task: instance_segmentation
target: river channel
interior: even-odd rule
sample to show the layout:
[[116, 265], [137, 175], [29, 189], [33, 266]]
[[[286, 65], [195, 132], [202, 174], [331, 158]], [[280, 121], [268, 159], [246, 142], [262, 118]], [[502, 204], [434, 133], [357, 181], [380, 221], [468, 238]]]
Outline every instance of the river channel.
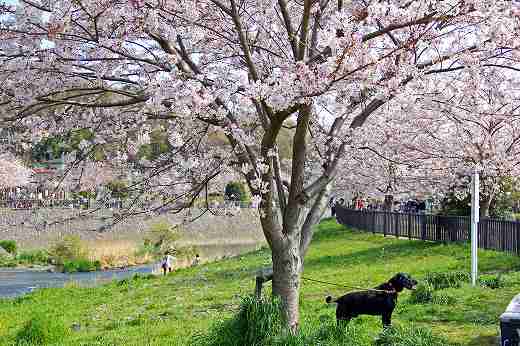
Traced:
[[[27, 269], [4, 269], [0, 268], [0, 298], [12, 298], [20, 296], [41, 288], [62, 287], [68, 283], [73, 283], [83, 286], [94, 286], [103, 284], [115, 280], [120, 280], [138, 274], [150, 274], [157, 271], [158, 267], [156, 263], [142, 266], [132, 267], [121, 269], [81, 273], [72, 273], [68, 274], [43, 271], [38, 271]], [[212, 244], [198, 245], [197, 248], [200, 249], [200, 254], [203, 261], [212, 261], [226, 257], [235, 256], [259, 249], [260, 244], [256, 243], [248, 244]]]

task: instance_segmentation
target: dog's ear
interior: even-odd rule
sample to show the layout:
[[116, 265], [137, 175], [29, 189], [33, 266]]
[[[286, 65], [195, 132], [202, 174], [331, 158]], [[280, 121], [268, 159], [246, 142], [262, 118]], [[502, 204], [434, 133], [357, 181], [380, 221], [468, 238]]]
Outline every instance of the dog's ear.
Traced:
[[403, 273], [397, 273], [399, 274], [394, 275], [389, 281], [395, 289], [398, 293], [399, 292], [403, 291], [404, 286], [403, 281], [404, 277]]

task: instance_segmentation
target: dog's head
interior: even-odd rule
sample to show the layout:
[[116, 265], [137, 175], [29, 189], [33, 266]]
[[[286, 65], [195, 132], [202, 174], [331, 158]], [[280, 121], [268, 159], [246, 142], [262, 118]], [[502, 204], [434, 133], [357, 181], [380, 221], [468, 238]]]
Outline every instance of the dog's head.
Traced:
[[414, 290], [416, 285], [417, 285], [417, 281], [412, 278], [409, 274], [405, 273], [398, 273], [392, 277], [389, 281], [395, 289], [398, 292], [400, 292], [405, 288], [410, 290]]

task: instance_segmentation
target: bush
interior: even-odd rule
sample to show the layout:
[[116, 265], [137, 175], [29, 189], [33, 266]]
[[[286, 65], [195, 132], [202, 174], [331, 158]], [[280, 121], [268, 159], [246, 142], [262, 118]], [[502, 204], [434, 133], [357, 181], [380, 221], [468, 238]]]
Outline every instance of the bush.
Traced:
[[0, 240], [0, 247], [1, 247], [9, 253], [11, 254], [15, 254], [17, 249], [17, 245], [15, 240]]
[[444, 289], [445, 288], [460, 288], [463, 282], [470, 282], [470, 275], [468, 272], [458, 271], [453, 272], [431, 272], [426, 274], [425, 281], [432, 286], [434, 290]]
[[51, 248], [50, 253], [56, 264], [63, 265], [67, 261], [71, 261], [79, 259], [85, 259], [87, 256], [87, 252], [85, 248], [82, 244], [81, 237], [74, 235], [68, 235], [62, 239], [55, 242]]
[[61, 340], [66, 336], [67, 330], [63, 323], [58, 318], [49, 318], [49, 316], [41, 314], [36, 316], [26, 323], [26, 325], [16, 334], [16, 345], [45, 345], [59, 342]]
[[258, 301], [254, 297], [250, 296], [242, 299], [239, 312], [233, 318], [218, 322], [212, 326], [208, 334], [195, 336], [193, 343], [197, 345], [213, 346], [236, 346], [249, 345], [253, 346], [268, 345], [272, 344], [271, 340], [277, 336], [281, 331], [282, 325], [282, 318], [279, 300], [265, 300]]
[[439, 291], [441, 292], [434, 292], [431, 301], [432, 304], [441, 305], [448, 305], [455, 304], [457, 301], [456, 296], [453, 295], [447, 292]]
[[482, 287], [487, 287], [492, 289], [496, 289], [505, 287], [506, 283], [502, 276], [498, 275], [483, 275], [479, 277], [479, 282]]
[[85, 272], [96, 271], [101, 269], [101, 265], [100, 261], [92, 261], [85, 259], [76, 259], [74, 260], [65, 260], [63, 264], [63, 271], [67, 273], [78, 272]]
[[154, 252], [158, 252], [161, 253], [165, 250], [175, 246], [175, 242], [180, 238], [179, 231], [179, 226], [173, 226], [169, 223], [165, 221], [163, 221], [152, 224], [149, 233], [151, 238], [150, 240], [154, 249]]
[[433, 298], [434, 289], [432, 285], [427, 282], [425, 282], [417, 285], [415, 290], [412, 291], [409, 300], [410, 303], [415, 304], [422, 304], [431, 302]]
[[16, 258], [19, 263], [26, 264], [48, 264], [50, 261], [50, 256], [48, 252], [44, 250], [32, 250], [30, 251], [25, 251], [18, 254]]

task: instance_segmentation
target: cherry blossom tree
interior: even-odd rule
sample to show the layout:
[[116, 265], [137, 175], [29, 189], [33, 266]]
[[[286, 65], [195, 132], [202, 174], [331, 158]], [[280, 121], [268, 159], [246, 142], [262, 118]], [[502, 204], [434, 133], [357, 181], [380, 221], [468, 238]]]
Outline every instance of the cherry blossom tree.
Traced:
[[[262, 228], [272, 252], [273, 272], [273, 293], [281, 297], [290, 330], [297, 331], [299, 321], [299, 290], [305, 255], [312, 240], [313, 226], [319, 221], [343, 159], [371, 137], [366, 123], [383, 105], [401, 103], [420, 88], [424, 94], [435, 87], [433, 76], [474, 68], [481, 69], [517, 64], [519, 44], [519, 10], [508, 1], [454, 0], [406, 1], [254, 0], [134, 0], [121, 2], [105, 0], [20, 0], [16, 6], [3, 3], [0, 16], [0, 115], [2, 123], [26, 130], [19, 140], [36, 142], [46, 134], [55, 135], [71, 129], [90, 129], [96, 136], [82, 146], [83, 152], [101, 146], [107, 148], [107, 158], [113, 163], [132, 164], [132, 168], [141, 174], [139, 189], [149, 195], [166, 195], [166, 203], [183, 200], [187, 206], [207, 190], [207, 186], [220, 175], [241, 171], [258, 205]], [[149, 133], [157, 126], [164, 126], [172, 149], [152, 161], [138, 157], [135, 144], [148, 142]], [[277, 141], [283, 127], [292, 127], [293, 147], [288, 180], [284, 179]], [[226, 135], [228, 146], [213, 147], [208, 138], [213, 131]]]
[[411, 113], [422, 115], [411, 122], [410, 116], [397, 112], [396, 122], [407, 120], [407, 126], [400, 126], [402, 134], [399, 140], [408, 157], [416, 158], [417, 165], [427, 170], [443, 168], [446, 175], [446, 168], [450, 167], [451, 179], [439, 179], [451, 185], [468, 186], [470, 171], [476, 167], [481, 171], [482, 216], [488, 216], [490, 205], [497, 193], [501, 183], [506, 178], [520, 176], [520, 124], [519, 120], [520, 98], [520, 69], [514, 66], [507, 69], [479, 69], [478, 65], [483, 63], [477, 61], [475, 66], [447, 80], [440, 80], [437, 93], [417, 96], [422, 100], [413, 106], [417, 109]]
[[19, 187], [24, 186], [28, 184], [32, 173], [30, 169], [25, 166], [20, 160], [16, 159], [13, 155], [7, 154], [2, 154], [0, 157], [0, 187], [4, 188]]

